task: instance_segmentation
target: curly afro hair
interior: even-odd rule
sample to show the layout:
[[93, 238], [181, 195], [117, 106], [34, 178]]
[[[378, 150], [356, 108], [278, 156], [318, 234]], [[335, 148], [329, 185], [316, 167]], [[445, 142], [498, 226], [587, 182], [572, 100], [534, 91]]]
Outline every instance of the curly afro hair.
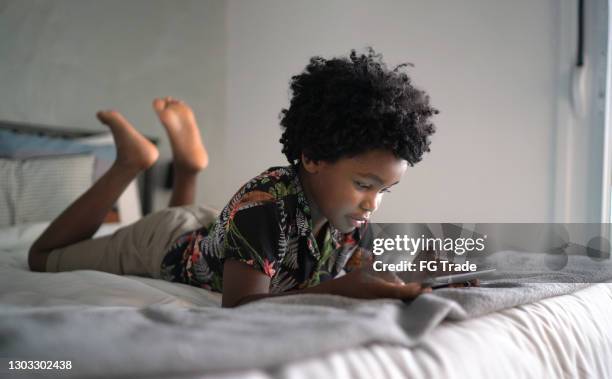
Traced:
[[293, 96], [288, 109], [282, 109], [280, 116], [283, 132], [280, 141], [283, 145], [282, 151], [292, 165], [298, 165], [302, 153], [311, 160], [333, 162], [341, 158], [351, 157], [377, 149], [389, 150], [397, 157], [405, 160], [412, 166], [421, 160], [423, 153], [429, 151], [430, 137], [436, 130], [429, 117], [440, 112], [429, 105], [429, 97], [424, 91], [414, 88], [403, 68], [413, 65], [404, 63], [390, 71], [382, 60], [382, 55], [368, 47], [367, 54], [358, 55], [353, 49], [348, 58], [342, 57], [327, 60], [318, 56], [311, 58], [303, 73], [291, 77], [290, 86]]

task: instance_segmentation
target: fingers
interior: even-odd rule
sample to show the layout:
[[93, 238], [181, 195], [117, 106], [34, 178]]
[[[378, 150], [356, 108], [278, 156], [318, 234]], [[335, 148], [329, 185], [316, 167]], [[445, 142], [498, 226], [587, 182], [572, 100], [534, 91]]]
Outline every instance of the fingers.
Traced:
[[369, 274], [372, 275], [391, 283], [400, 284], [405, 284], [405, 283], [395, 272], [387, 271], [383, 271], [379, 272], [373, 272]]
[[416, 297], [422, 293], [427, 293], [431, 292], [431, 287], [425, 287], [420, 283], [416, 282], [402, 283], [403, 284], [398, 283], [384, 282], [381, 286], [381, 292], [380, 297], [385, 297], [399, 299], [412, 299]]

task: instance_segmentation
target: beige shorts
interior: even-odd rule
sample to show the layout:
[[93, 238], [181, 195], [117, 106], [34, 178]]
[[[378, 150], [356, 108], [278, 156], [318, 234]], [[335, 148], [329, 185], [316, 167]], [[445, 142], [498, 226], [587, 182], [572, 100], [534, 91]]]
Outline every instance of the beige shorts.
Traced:
[[85, 240], [65, 247], [52, 250], [48, 257], [46, 268], [47, 272], [54, 272], [78, 270], [95, 270], [119, 274], [149, 276], [156, 278], [160, 277], [161, 262], [175, 240], [182, 234], [211, 224], [219, 213], [215, 210], [201, 205], [192, 205], [188, 206], [168, 208], [148, 215], [134, 223], [119, 229], [111, 235]]

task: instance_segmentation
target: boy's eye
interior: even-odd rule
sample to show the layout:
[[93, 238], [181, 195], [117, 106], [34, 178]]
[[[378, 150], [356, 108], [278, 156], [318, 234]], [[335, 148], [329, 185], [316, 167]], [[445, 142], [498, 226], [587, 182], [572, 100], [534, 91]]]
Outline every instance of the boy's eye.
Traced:
[[[372, 188], [372, 186], [368, 184], [363, 183], [358, 181], [354, 181], [355, 185], [359, 188], [364, 190], [368, 190]], [[389, 193], [392, 191], [388, 188], [385, 188], [381, 190], [380, 193]]]
[[354, 181], [355, 185], [359, 188], [364, 189], [370, 189], [371, 187], [371, 186], [364, 183], [358, 181]]

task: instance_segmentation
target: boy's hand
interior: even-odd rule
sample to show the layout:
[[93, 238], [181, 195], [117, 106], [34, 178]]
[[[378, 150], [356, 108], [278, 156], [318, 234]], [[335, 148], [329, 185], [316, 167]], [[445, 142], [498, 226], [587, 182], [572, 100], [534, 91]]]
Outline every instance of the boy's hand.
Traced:
[[419, 283], [415, 282], [405, 283], [392, 273], [375, 273], [370, 270], [356, 269], [341, 277], [328, 282], [333, 288], [332, 293], [348, 297], [370, 299], [379, 298], [412, 299], [425, 292], [430, 292], [432, 288], [424, 287]]

